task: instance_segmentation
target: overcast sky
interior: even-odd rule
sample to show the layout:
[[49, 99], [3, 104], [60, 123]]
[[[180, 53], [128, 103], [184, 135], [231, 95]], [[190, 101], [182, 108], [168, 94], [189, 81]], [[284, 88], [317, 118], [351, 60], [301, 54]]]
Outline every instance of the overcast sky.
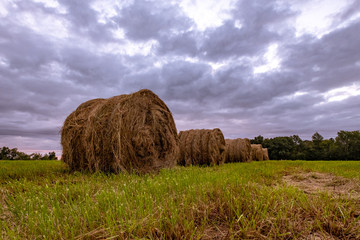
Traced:
[[281, 1], [263, 0], [208, 0], [136, 1], [44, 0], [1, 0], [0, 7], [0, 146], [17, 147], [25, 152], [61, 151], [59, 131], [66, 117], [82, 102], [99, 97], [106, 98], [147, 88], [153, 91], [163, 99], [173, 113], [178, 131], [199, 128], [221, 128], [226, 138], [246, 137], [251, 138], [260, 135], [267, 137], [298, 135], [304, 139], [309, 139], [316, 130], [326, 138], [335, 137], [339, 130], [360, 130], [360, 0], [285, 0]]

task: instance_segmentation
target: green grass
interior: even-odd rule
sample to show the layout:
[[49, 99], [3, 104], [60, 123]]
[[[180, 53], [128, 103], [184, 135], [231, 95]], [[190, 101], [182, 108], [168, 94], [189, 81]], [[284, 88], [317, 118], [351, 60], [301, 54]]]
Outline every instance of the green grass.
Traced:
[[298, 239], [307, 238], [314, 233], [341, 238], [360, 238], [360, 200], [347, 197], [337, 197], [327, 193], [308, 195], [296, 188], [286, 185], [282, 182], [282, 175], [303, 171], [331, 172], [337, 175], [360, 180], [360, 162], [335, 162], [275, 161], [229, 164], [216, 167], [179, 167], [169, 170], [163, 170], [159, 174], [140, 176], [132, 174], [91, 174], [84, 172], [69, 172], [60, 161], [0, 161], [0, 239], [169, 239], [211, 239], [216, 237], [226, 239]]

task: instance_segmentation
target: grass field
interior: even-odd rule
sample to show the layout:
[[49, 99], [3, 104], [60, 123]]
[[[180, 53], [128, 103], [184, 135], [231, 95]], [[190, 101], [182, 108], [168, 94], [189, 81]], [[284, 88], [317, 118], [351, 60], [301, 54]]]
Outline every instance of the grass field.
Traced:
[[[216, 167], [179, 167], [169, 170], [163, 170], [159, 174], [140, 176], [132, 174], [109, 175], [100, 173], [94, 174], [83, 172], [69, 172], [60, 161], [0, 161], [0, 239], [270, 239], [360, 239], [360, 162], [320, 161], [307, 162], [303, 161], [274, 161], [228, 164]], [[284, 181], [285, 176], [301, 181], [301, 173], [312, 172], [331, 173], [338, 176], [331, 186], [342, 188], [342, 182], [351, 182], [352, 189], [344, 194], [337, 194], [329, 190], [317, 190], [313, 192], [307, 192]], [[316, 180], [318, 175], [310, 175]]]

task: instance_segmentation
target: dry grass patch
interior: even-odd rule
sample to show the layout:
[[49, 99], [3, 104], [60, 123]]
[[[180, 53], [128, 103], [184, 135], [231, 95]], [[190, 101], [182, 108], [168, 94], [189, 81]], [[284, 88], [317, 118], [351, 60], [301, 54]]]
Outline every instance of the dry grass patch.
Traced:
[[287, 184], [298, 188], [302, 190], [308, 194], [315, 194], [321, 192], [329, 192], [339, 196], [349, 196], [359, 199], [360, 197], [360, 183], [353, 179], [349, 179], [335, 175], [330, 173], [310, 172], [300, 172], [298, 173], [291, 174], [283, 176], [283, 179]]

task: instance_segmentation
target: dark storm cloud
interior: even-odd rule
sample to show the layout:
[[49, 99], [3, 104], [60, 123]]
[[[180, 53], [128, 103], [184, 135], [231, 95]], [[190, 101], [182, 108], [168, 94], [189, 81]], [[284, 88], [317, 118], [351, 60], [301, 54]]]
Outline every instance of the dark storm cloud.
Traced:
[[124, 75], [128, 73], [129, 70], [122, 64], [123, 60], [122, 57], [115, 54], [100, 54], [89, 51], [89, 50], [76, 47], [71, 47], [63, 49], [62, 54], [62, 62], [65, 66], [67, 70], [64, 77], [66, 79], [71, 79], [76, 82], [82, 85], [88, 85], [92, 86], [97, 85], [102, 85], [111, 86], [118, 83]]
[[[211, 69], [210, 65], [203, 63], [193, 63], [182, 60], [175, 60], [163, 64], [161, 68], [150, 68], [127, 75], [124, 79], [127, 89], [131, 89], [132, 91], [136, 91], [141, 88], [147, 88], [151, 89], [155, 92], [162, 98], [168, 99], [170, 101], [180, 101], [191, 102], [191, 104], [195, 104], [199, 102], [203, 102], [205, 98], [211, 97], [206, 90], [212, 82]], [[185, 107], [188, 109], [188, 102]]]
[[259, 30], [256, 34], [252, 35], [247, 29], [240, 29], [235, 26], [233, 21], [227, 21], [225, 24], [218, 28], [210, 30], [207, 34], [205, 41], [201, 48], [201, 50], [206, 58], [214, 61], [218, 61], [223, 59], [245, 55], [249, 56], [264, 51], [263, 47], [265, 47], [272, 41], [276, 40], [276, 35], [267, 31], [263, 31]]
[[177, 33], [173, 35], [163, 35], [158, 39], [159, 43], [159, 47], [157, 48], [157, 52], [162, 55], [173, 55], [182, 56], [184, 55], [193, 57], [194, 55], [195, 57], [199, 50], [198, 48], [198, 44], [197, 40], [199, 37], [195, 31], [186, 31], [188, 32]]
[[9, 65], [9, 68], [14, 69], [30, 71], [37, 68], [42, 64], [46, 63], [49, 59], [56, 58], [56, 53], [55, 48], [52, 42], [29, 29], [25, 27], [12, 24], [11, 23], [2, 21], [0, 24], [0, 43], [1, 53], [6, 59]]
[[62, 0], [58, 2], [68, 11], [62, 16], [66, 19], [72, 24], [72, 31], [77, 34], [82, 35], [86, 35], [90, 37], [92, 41], [98, 42], [115, 41], [113, 37], [112, 30], [116, 29], [116, 24], [110, 21], [105, 23], [99, 21], [99, 17], [97, 12], [90, 5], [95, 1], [91, 0], [75, 0], [77, 1], [69, 0]]
[[105, 22], [100, 21], [99, 14], [91, 5], [95, 2], [92, 0], [79, 0], [75, 1], [67, 0], [58, 0], [59, 7], [51, 7], [46, 5], [45, 3], [28, 1], [16, 1], [16, 7], [12, 10], [18, 13], [26, 12], [29, 13], [38, 14], [45, 17], [50, 16], [55, 17], [63, 23], [63, 24], [68, 25], [68, 30], [71, 36], [79, 36], [89, 38], [95, 42], [102, 42], [115, 41], [111, 30], [117, 29], [117, 25], [111, 21]]
[[121, 27], [124, 28], [127, 38], [137, 41], [140, 41], [159, 38], [162, 35], [167, 35], [188, 30], [192, 25], [192, 21], [187, 17], [184, 14], [177, 5], [172, 4], [167, 1], [160, 2], [156, 1], [135, 0], [132, 4], [121, 9], [119, 17], [115, 18]]
[[194, 98], [199, 101], [202, 99], [207, 97], [208, 95], [203, 93], [205, 92], [207, 84], [211, 84], [211, 68], [208, 64], [196, 63], [192, 63], [185, 61], [176, 61], [167, 64], [163, 66], [162, 71], [162, 77], [165, 82], [166, 92], [168, 95], [167, 97], [174, 99], [183, 99], [193, 100]]
[[[44, 6], [44, 4], [27, 1], [19, 1], [9, 7], [9, 16], [1, 18], [0, 25], [0, 79], [2, 84], [0, 98], [0, 110], [2, 114], [0, 118], [0, 126], [1, 144], [21, 147], [22, 142], [17, 137], [28, 137], [44, 138], [43, 145], [35, 144], [46, 150], [48, 142], [44, 139], [52, 139], [51, 146], [59, 149], [59, 130], [66, 116], [80, 103], [91, 98], [113, 94], [119, 80], [125, 73], [125, 68], [121, 63], [121, 57], [111, 54], [105, 54], [91, 51], [87, 42], [80, 39], [80, 43], [72, 40], [80, 34], [82, 39], [88, 35], [91, 41], [97, 42], [106, 38], [111, 40], [107, 26], [104, 28], [96, 19], [96, 14], [90, 8], [87, 1], [80, 5], [70, 2], [59, 2], [66, 7], [66, 13], [60, 13], [56, 9]], [[38, 27], [27, 21], [24, 16], [36, 15], [56, 17], [59, 21], [68, 23], [70, 38], [63, 38], [38, 31]], [[95, 35], [90, 36], [93, 30]], [[100, 90], [98, 86], [104, 86]], [[81, 29], [81, 32], [74, 32]]]
[[29, 137], [29, 136], [39, 138], [46, 136], [44, 137], [53, 137], [59, 134], [59, 130], [57, 128], [53, 128], [33, 129], [27, 129], [11, 128], [7, 126], [0, 126], [0, 135], [10, 136], [14, 136]]
[[[229, 18], [219, 26], [200, 30], [192, 19], [188, 17], [177, 1], [151, 1], [139, 0], [120, 2], [111, 11], [113, 15], [104, 15], [93, 6], [97, 1], [79, 1], [61, 0], [58, 7], [51, 7], [41, 2], [19, 1], [7, 5], [8, 15], [0, 15], [0, 121], [0, 145], [18, 147], [47, 149], [52, 148], [60, 149], [59, 132], [65, 118], [81, 103], [92, 98], [107, 97], [136, 91], [142, 88], [149, 88], [165, 101], [173, 113], [178, 129], [221, 127], [226, 137], [253, 137], [260, 134], [269, 137], [297, 134], [307, 139], [317, 130], [326, 137], [334, 136], [338, 130], [357, 130], [360, 116], [357, 112], [360, 103], [359, 96], [353, 96], [341, 101], [328, 101], [326, 93], [335, 88], [359, 84], [360, 66], [359, 34], [360, 22], [354, 18], [359, 11], [359, 5], [356, 0], [333, 18], [334, 29], [320, 38], [309, 35], [296, 36], [294, 22], [299, 13], [292, 11], [289, 1], [237, 1], [229, 13]], [[272, 44], [277, 44], [277, 54], [280, 60], [279, 67], [263, 73], [255, 73], [253, 68], [267, 63], [266, 53]], [[49, 19], [57, 22], [48, 26]], [[124, 37], [113, 34], [124, 32]]]
[[268, 107], [268, 110], [275, 109], [283, 109], [270, 115], [264, 110], [265, 116], [264, 122], [278, 122], [283, 124], [276, 124], [274, 128], [267, 130], [275, 135], [285, 134], [280, 132], [285, 129], [293, 130], [293, 134], [297, 134], [309, 138], [315, 131], [319, 131], [325, 138], [334, 137], [339, 130], [346, 130], [351, 131], [359, 128], [357, 121], [360, 117], [356, 110], [359, 106], [359, 97], [351, 97], [343, 101], [336, 101], [328, 103], [322, 102], [321, 96], [314, 97], [310, 95], [304, 95], [289, 101], [281, 103], [277, 103], [280, 105]]
[[295, 14], [288, 9], [279, 8], [273, 1], [264, 1], [239, 1], [232, 13], [232, 19], [228, 20], [221, 26], [217, 28], [207, 30], [204, 42], [201, 49], [205, 57], [213, 61], [217, 61], [225, 58], [232, 58], [242, 56], [251, 56], [263, 53], [268, 45], [273, 42], [279, 41], [282, 37], [277, 33], [276, 28], [273, 28], [274, 24], [280, 23], [291, 17]]
[[356, 32], [360, 27], [360, 20], [347, 27], [338, 29], [324, 36], [320, 39], [315, 38], [305, 37], [299, 41], [292, 44], [284, 45], [282, 49], [283, 67], [294, 72], [298, 71], [304, 73], [301, 89], [317, 90], [321, 92], [329, 90], [337, 87], [346, 86], [359, 81], [360, 67], [356, 64], [360, 59], [360, 53], [359, 49], [360, 35]]
[[198, 53], [198, 32], [194, 29], [195, 23], [188, 17], [185, 14], [178, 5], [164, 1], [160, 5], [158, 1], [153, 1], [135, 0], [133, 3], [122, 8], [119, 12], [119, 16], [113, 18], [113, 21], [117, 23], [124, 31], [127, 38], [138, 42], [151, 40], [155, 40], [158, 42], [158, 46], [155, 50], [157, 54], [164, 55], [174, 55], [179, 56], [183, 55], [194, 56]]
[[229, 68], [223, 71], [219, 71], [216, 75], [218, 86], [217, 90], [222, 90], [220, 93], [221, 96], [227, 96], [227, 100], [224, 104], [224, 107], [236, 107], [250, 108], [265, 104], [275, 98], [294, 92], [298, 89], [299, 79], [298, 74], [292, 73], [292, 74], [284, 72], [273, 72], [255, 76], [253, 74], [253, 69], [249, 66], [238, 66]]

